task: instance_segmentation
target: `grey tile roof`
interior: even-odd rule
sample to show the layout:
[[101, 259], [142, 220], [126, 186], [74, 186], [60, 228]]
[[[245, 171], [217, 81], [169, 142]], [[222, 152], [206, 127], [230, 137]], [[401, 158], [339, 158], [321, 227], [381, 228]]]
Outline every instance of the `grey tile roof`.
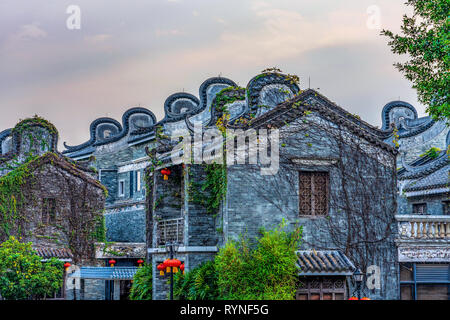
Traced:
[[449, 177], [450, 164], [443, 167], [424, 177], [416, 179], [410, 182], [403, 190], [406, 191], [412, 191], [425, 190], [437, 188], [448, 187], [450, 182]]
[[116, 279], [125, 280], [131, 280], [134, 276], [138, 269], [137, 267], [80, 267], [80, 277], [84, 279], [95, 279], [112, 280]]
[[72, 254], [70, 250], [71, 249], [62, 248], [36, 247], [37, 248], [32, 248], [36, 251], [37, 255], [45, 259], [53, 258], [66, 259], [70, 259], [72, 258]]
[[356, 269], [352, 262], [343, 254], [337, 250], [317, 251], [313, 250], [297, 251], [298, 261], [298, 265], [300, 268], [299, 276], [318, 275], [352, 275]]
[[[442, 168], [450, 164], [449, 158], [444, 149], [437, 158], [431, 161], [427, 161], [421, 164], [411, 166], [411, 164], [407, 165], [402, 159], [402, 164], [406, 170], [398, 171], [398, 179], [400, 180], [415, 179], [425, 177]], [[412, 163], [418, 163], [417, 160]]]

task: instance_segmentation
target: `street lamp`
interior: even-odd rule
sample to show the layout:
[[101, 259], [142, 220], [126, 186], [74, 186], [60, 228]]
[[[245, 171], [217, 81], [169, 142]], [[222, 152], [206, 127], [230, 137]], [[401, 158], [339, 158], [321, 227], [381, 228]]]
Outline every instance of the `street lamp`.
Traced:
[[[168, 242], [167, 244], [166, 242], [166, 252], [169, 253], [169, 257], [170, 261], [173, 261], [174, 259], [174, 253], [178, 251], [179, 247], [179, 244], [175, 243]], [[170, 268], [170, 300], [173, 300], [173, 281], [174, 267], [176, 271], [176, 269], [181, 263], [176, 266], [172, 266], [172, 265], [166, 267]], [[179, 262], [179, 260], [176, 261]]]
[[354, 278], [356, 282], [358, 293], [358, 299], [361, 299], [361, 287], [363, 280], [364, 276], [364, 272], [363, 274], [360, 269], [357, 269], [353, 275]]

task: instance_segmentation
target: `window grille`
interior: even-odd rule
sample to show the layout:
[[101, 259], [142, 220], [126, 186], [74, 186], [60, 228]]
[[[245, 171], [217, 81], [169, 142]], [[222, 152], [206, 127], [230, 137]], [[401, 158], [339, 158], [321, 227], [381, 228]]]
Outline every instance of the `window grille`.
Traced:
[[178, 218], [176, 219], [170, 219], [162, 220], [157, 222], [157, 246], [164, 245], [167, 243], [184, 243], [184, 218]]
[[315, 172], [299, 171], [299, 211], [300, 215], [325, 215], [328, 213], [329, 193], [329, 172]]

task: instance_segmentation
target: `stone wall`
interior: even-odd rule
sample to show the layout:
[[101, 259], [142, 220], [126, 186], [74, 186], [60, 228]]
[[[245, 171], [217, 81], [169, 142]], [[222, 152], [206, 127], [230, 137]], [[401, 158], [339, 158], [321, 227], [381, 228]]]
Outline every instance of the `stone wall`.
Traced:
[[105, 300], [105, 280], [93, 279], [80, 279], [80, 289], [67, 289], [65, 293], [65, 300]]
[[145, 242], [145, 233], [146, 215], [144, 205], [140, 205], [131, 207], [124, 207], [120, 209], [113, 210], [109, 210], [104, 214], [105, 218], [106, 230], [107, 228], [106, 235], [107, 241], [116, 242]]
[[[188, 196], [188, 206], [186, 211], [187, 227], [187, 235], [186, 244], [190, 246], [216, 246], [218, 243], [220, 235], [218, 229], [221, 226], [216, 224], [216, 216], [218, 213], [207, 212], [207, 209], [202, 205], [195, 202], [193, 198], [194, 196], [191, 191]], [[205, 176], [204, 166], [200, 165], [188, 165], [189, 179], [189, 183], [192, 187], [192, 183], [200, 183], [204, 181], [206, 177]]]

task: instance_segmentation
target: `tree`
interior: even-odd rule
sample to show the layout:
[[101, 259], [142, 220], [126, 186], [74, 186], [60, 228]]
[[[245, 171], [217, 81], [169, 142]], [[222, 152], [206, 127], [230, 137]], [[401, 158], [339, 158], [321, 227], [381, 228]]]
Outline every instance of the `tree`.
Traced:
[[146, 264], [139, 268], [135, 275], [133, 279], [133, 283], [130, 294], [130, 300], [152, 300], [152, 264]]
[[13, 300], [41, 299], [47, 296], [52, 296], [62, 287], [63, 281], [63, 265], [61, 261], [54, 258], [42, 263], [41, 259], [32, 248], [32, 242], [22, 243], [12, 236], [8, 240], [0, 245], [0, 294], [4, 299]]
[[394, 53], [401, 55], [408, 54], [410, 59], [404, 63], [396, 63], [395, 65], [405, 76], [409, 80], [413, 82], [413, 87], [417, 90], [420, 101], [428, 106], [427, 111], [434, 119], [450, 119], [449, 93], [450, 89], [449, 80], [450, 58], [450, 19], [449, 15], [450, 1], [446, 0], [407, 0], [406, 5], [414, 7], [414, 14], [410, 17], [403, 15], [402, 35], [395, 34], [388, 30], [383, 30], [381, 34], [390, 38], [389, 45]]

